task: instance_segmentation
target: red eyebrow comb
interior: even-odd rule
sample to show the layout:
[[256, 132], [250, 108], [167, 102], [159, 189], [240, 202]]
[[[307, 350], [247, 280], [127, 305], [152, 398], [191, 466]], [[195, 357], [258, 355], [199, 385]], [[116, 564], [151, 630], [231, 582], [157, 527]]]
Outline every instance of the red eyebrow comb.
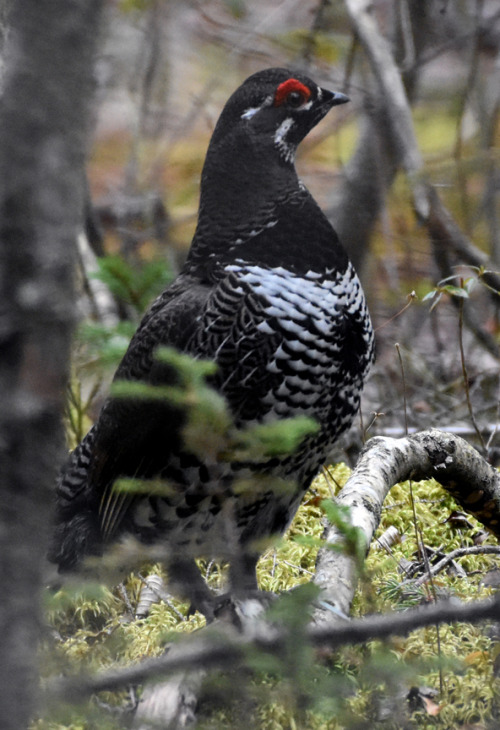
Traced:
[[290, 93], [295, 91], [301, 94], [305, 102], [311, 95], [311, 90], [295, 78], [291, 78], [280, 84], [277, 88], [274, 99], [274, 105], [278, 106], [282, 104]]

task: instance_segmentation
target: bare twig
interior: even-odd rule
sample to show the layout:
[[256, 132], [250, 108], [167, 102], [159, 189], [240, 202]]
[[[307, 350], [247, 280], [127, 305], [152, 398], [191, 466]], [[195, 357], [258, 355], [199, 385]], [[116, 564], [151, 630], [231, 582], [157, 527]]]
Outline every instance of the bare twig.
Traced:
[[[489, 554], [500, 555], [500, 546], [482, 545], [484, 546], [479, 546], [458, 548], [452, 551], [433, 566], [431, 566], [429, 571], [431, 576], [434, 576], [446, 568], [448, 564], [461, 557], [471, 555]], [[404, 582], [404, 584], [409, 583], [418, 586], [423, 584], [429, 579], [429, 575], [426, 574], [418, 578]]]
[[[278, 653], [284, 648], [287, 635], [279, 631], [248, 637], [235, 635], [229, 638], [227, 633], [205, 629], [185, 641], [182, 651], [174, 655], [170, 652], [160, 658], [151, 659], [139, 664], [117, 670], [107, 671], [93, 677], [78, 677], [59, 679], [51, 682], [47, 689], [47, 697], [53, 701], [62, 699], [76, 701], [96, 692], [116, 690], [126, 685], [141, 683], [153, 677], [172, 674], [191, 669], [227, 668], [244, 661], [246, 648], [253, 646], [265, 652]], [[497, 619], [500, 608], [500, 593], [495, 598], [467, 603], [456, 601], [445, 601], [426, 607], [421, 607], [401, 613], [391, 613], [345, 622], [340, 625], [326, 628], [312, 626], [307, 633], [307, 638], [313, 646], [331, 650], [347, 644], [358, 644], [374, 639], [382, 639], [396, 635], [405, 635], [419, 628], [451, 622], [463, 621], [475, 624], [488, 619]]]
[[470, 418], [475, 431], [479, 439], [483, 453], [486, 457], [487, 450], [483, 435], [477, 423], [474, 412], [471, 400], [468, 374], [465, 356], [463, 340], [463, 324], [464, 302], [463, 298], [460, 298], [459, 305], [459, 345], [461, 365], [463, 378], [464, 388], [466, 396], [466, 400]]

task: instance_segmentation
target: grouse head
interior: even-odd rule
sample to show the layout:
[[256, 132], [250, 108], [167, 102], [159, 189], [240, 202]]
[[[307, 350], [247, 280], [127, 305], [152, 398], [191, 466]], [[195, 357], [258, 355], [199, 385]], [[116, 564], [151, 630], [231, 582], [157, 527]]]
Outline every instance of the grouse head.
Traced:
[[320, 121], [333, 106], [347, 102], [348, 98], [340, 93], [335, 93], [320, 87], [308, 77], [282, 68], [271, 68], [253, 74], [234, 92], [225, 105], [213, 134], [211, 148], [246, 146], [254, 151], [257, 156], [272, 154], [288, 164], [293, 163], [297, 146], [314, 126]]

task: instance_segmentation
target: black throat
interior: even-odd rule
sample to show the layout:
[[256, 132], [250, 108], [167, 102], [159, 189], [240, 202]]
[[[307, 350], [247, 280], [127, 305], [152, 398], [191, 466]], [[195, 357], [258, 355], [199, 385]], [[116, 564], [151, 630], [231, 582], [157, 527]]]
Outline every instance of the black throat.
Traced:
[[347, 257], [334, 230], [310, 194], [299, 180], [293, 163], [283, 158], [273, 144], [264, 145], [238, 129], [227, 136], [214, 136], [209, 148], [202, 175], [200, 205], [198, 223], [187, 261], [188, 269], [202, 278], [212, 280], [219, 278], [227, 264], [239, 260], [251, 263], [257, 262], [273, 267], [282, 266], [301, 274], [310, 271], [322, 273], [328, 270], [344, 271], [347, 265]]

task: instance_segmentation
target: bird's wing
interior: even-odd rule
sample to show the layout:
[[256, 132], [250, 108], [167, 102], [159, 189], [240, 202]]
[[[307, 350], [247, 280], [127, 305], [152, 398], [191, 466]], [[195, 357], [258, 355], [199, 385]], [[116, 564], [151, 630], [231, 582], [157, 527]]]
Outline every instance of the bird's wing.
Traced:
[[[109, 540], [117, 530], [133, 498], [129, 493], [115, 489], [113, 485], [117, 477], [149, 479], [158, 475], [164, 468], [170, 454], [181, 451], [181, 429], [185, 416], [183, 410], [167, 400], [154, 400], [130, 398], [110, 398], [104, 407], [99, 419], [90, 480], [93, 489], [100, 494], [99, 509], [102, 535], [105, 541]], [[159, 363], [154, 354], [159, 346], [168, 346], [183, 351], [196, 329], [211, 288], [186, 275], [181, 275], [155, 302], [140, 324], [116, 373], [114, 380], [143, 381], [157, 385], [172, 385], [177, 383], [177, 375], [173, 367]], [[196, 353], [203, 357], [205, 353]]]
[[275, 386], [278, 375], [268, 368], [283, 336], [273, 324], [265, 310], [266, 300], [251, 287], [242, 282], [236, 273], [229, 272], [211, 292], [199, 320], [199, 324], [188, 343], [188, 350], [193, 353], [203, 352], [204, 356], [214, 360], [218, 366], [214, 380], [216, 388], [223, 393], [237, 422], [251, 421], [263, 415], [266, 407], [262, 402], [264, 395]]
[[[110, 398], [106, 402], [96, 423], [70, 456], [56, 487], [56, 525], [54, 541], [50, 552], [51, 558], [63, 568], [73, 568], [85, 554], [98, 554], [102, 549], [102, 543], [110, 539], [117, 530], [133, 498], [130, 494], [112, 488], [115, 481], [119, 476], [147, 478], [157, 473], [172, 448], [178, 446], [182, 413], [172, 405], [135, 399]], [[156, 348], [165, 345], [183, 350], [197, 325], [197, 319], [205, 304], [211, 288], [186, 275], [181, 275], [154, 303], [141, 322], [115, 375], [115, 380], [149, 381], [157, 364], [154, 355]], [[162, 367], [163, 382], [174, 382], [175, 374], [167, 368]]]

